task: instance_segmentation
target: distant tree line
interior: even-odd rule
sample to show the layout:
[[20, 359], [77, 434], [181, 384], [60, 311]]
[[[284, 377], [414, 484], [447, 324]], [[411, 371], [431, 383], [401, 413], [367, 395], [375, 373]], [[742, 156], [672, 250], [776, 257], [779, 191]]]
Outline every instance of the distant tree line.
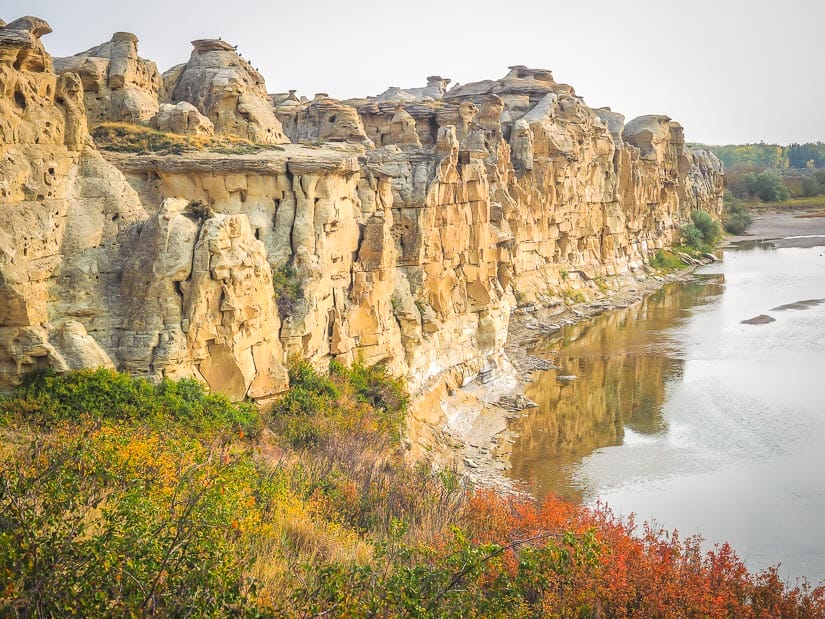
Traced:
[[747, 201], [777, 202], [795, 198], [807, 198], [825, 195], [825, 142], [783, 145], [761, 143], [753, 144], [713, 146], [709, 147], [725, 165], [727, 189], [732, 197]]
[[743, 164], [765, 168], [782, 169], [792, 168], [796, 169], [825, 168], [825, 143], [821, 142], [803, 144], [793, 143], [787, 146], [762, 143], [755, 144], [710, 146], [711, 151], [728, 167], [732, 167]]

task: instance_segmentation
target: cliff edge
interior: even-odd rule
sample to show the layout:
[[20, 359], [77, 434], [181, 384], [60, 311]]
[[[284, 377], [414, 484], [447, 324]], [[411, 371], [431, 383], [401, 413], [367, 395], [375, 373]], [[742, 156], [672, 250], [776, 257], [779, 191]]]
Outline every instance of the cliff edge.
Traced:
[[[322, 93], [309, 100], [289, 94], [267, 94], [263, 78], [226, 41], [195, 40], [191, 59], [160, 76], [152, 62], [138, 57], [135, 35], [116, 33], [109, 42], [70, 58], [52, 60], [39, 39], [50, 31], [46, 22], [29, 16], [0, 27], [0, 386], [9, 389], [29, 370], [48, 366], [59, 370], [106, 365], [151, 378], [192, 376], [235, 398], [269, 399], [287, 388], [286, 359], [297, 354], [323, 368], [330, 360], [386, 363], [420, 395], [438, 384], [454, 388], [506, 366], [504, 348], [511, 309], [523, 303], [557, 304], [574, 295], [590, 296], [645, 274], [653, 251], [670, 245], [694, 208], [721, 215], [723, 166], [711, 153], [686, 146], [682, 127], [666, 116], [645, 116], [629, 122], [609, 108], [590, 109], [569, 85], [555, 82], [550, 71], [515, 66], [501, 79], [448, 87], [450, 80], [433, 75], [422, 88], [391, 88], [378, 96], [338, 102]], [[91, 138], [89, 128], [110, 124], [136, 135], [181, 135], [175, 149], [113, 148]], [[203, 148], [204, 141], [221, 136], [221, 147]]]

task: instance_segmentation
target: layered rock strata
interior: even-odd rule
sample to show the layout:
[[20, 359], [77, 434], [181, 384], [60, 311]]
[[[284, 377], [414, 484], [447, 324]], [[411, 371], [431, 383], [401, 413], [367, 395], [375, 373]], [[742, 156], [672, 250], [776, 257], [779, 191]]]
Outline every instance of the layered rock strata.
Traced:
[[[14, 385], [28, 368], [112, 365], [146, 377], [193, 376], [236, 398], [266, 399], [286, 388], [285, 359], [299, 354], [323, 368], [331, 359], [386, 363], [420, 395], [440, 384], [452, 389], [478, 377], [485, 381], [507, 364], [504, 349], [510, 311], [519, 303], [554, 303], [594, 294], [644, 273], [652, 251], [670, 244], [694, 207], [720, 215], [723, 168], [711, 154], [686, 147], [681, 126], [664, 116], [646, 116], [625, 125], [621, 114], [588, 108], [569, 85], [555, 83], [550, 72], [513, 66], [505, 78], [447, 88], [449, 80], [433, 77], [426, 88], [369, 99], [337, 101], [322, 94], [311, 100], [265, 94], [262, 78], [224, 41], [197, 41], [190, 62], [166, 72], [158, 100], [189, 103], [212, 122], [215, 131], [262, 142], [302, 142], [252, 154], [185, 153], [180, 155], [98, 153], [87, 135], [83, 79], [68, 69], [57, 78], [39, 40], [46, 26], [33, 20], [0, 28], [1, 111], [0, 166], [4, 166], [0, 201], [0, 388]], [[162, 129], [184, 132], [199, 122], [190, 109], [164, 110]], [[289, 280], [300, 292], [279, 308], [273, 281]]]

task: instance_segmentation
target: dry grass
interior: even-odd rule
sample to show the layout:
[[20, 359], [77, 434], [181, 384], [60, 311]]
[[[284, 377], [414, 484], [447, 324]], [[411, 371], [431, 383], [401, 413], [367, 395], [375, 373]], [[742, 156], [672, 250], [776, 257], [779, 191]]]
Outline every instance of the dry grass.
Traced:
[[258, 153], [263, 151], [284, 150], [281, 146], [270, 144], [260, 144], [229, 136], [212, 137], [208, 136], [184, 135], [160, 131], [134, 124], [113, 122], [100, 124], [91, 131], [96, 145], [103, 150], [139, 154], [152, 153], [165, 155], [192, 152], [208, 152], [241, 155]]
[[816, 208], [825, 208], [825, 196], [814, 196], [810, 197], [801, 197], [791, 198], [787, 200], [772, 202], [764, 202], [758, 201], [752, 202], [748, 202], [747, 206], [757, 212], [761, 210], [765, 210], [780, 209], [784, 210]]

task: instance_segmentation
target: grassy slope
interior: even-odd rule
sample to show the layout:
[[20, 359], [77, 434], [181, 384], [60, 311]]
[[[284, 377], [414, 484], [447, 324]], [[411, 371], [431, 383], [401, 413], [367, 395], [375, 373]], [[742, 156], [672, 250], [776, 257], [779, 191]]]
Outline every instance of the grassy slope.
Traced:
[[379, 369], [334, 367], [329, 378], [300, 363], [291, 369], [291, 391], [266, 414], [207, 394], [194, 382], [150, 384], [106, 371], [38, 376], [0, 405], [0, 616], [63, 616], [162, 615], [491, 617], [824, 616], [825, 591], [783, 585], [773, 571], [751, 575], [727, 545], [703, 554], [698, 541], [616, 519], [604, 509], [591, 510], [552, 499], [542, 503], [469, 490], [452, 474], [404, 464], [397, 434], [406, 403], [401, 385]]

